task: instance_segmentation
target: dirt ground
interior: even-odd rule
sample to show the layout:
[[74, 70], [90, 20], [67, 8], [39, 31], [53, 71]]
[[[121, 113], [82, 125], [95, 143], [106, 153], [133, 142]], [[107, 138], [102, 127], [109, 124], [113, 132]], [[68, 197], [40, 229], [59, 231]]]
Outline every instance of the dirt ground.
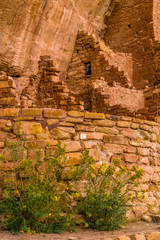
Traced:
[[61, 234], [41, 234], [29, 235], [27, 234], [13, 235], [6, 231], [0, 231], [0, 240], [68, 240], [69, 237], [75, 237], [79, 240], [102, 240], [106, 238], [113, 237], [113, 238], [118, 236], [119, 235], [132, 235], [136, 233], [146, 234], [151, 232], [160, 231], [160, 225], [159, 225], [155, 223], [148, 223], [144, 222], [140, 222], [130, 223], [126, 225], [124, 229], [114, 231], [110, 232], [102, 231], [102, 232], [90, 230], [87, 230], [77, 229], [77, 231], [72, 233], [70, 232], [65, 233]]

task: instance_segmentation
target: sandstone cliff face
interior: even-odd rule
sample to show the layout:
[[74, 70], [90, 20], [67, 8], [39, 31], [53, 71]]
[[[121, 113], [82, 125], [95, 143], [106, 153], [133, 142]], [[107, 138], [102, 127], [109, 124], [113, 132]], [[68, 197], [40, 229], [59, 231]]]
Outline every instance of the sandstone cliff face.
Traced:
[[60, 69], [65, 71], [72, 54], [78, 30], [82, 29], [89, 33], [97, 35], [99, 31], [103, 28], [103, 24], [104, 16], [110, 12], [115, 0], [44, 0], [7, 0], [9, 1], [0, 0], [0, 70], [4, 70], [13, 76], [26, 74], [29, 75], [34, 72], [36, 72], [37, 62], [40, 55], [49, 54], [56, 61], [60, 68]]

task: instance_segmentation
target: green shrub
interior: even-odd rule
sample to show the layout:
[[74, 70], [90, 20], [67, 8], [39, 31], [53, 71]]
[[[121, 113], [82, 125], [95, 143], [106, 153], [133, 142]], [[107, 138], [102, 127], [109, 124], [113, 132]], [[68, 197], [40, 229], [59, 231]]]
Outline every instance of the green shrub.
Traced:
[[65, 167], [66, 156], [65, 155], [65, 148], [60, 147], [60, 144], [57, 145], [55, 152], [53, 156], [48, 152], [44, 158], [42, 158], [41, 149], [37, 150], [37, 158], [33, 160], [29, 156], [29, 148], [25, 156], [24, 142], [21, 136], [18, 136], [16, 143], [10, 144], [10, 147], [14, 170], [9, 178], [8, 174], [4, 176], [5, 188], [3, 194], [3, 199], [0, 203], [0, 212], [4, 218], [3, 225], [9, 230], [14, 233], [23, 232], [27, 232], [31, 234], [37, 232], [44, 232], [49, 233], [54, 232], [58, 232], [66, 230], [71, 230], [74, 224], [71, 217], [68, 207], [71, 201], [70, 196], [66, 190], [66, 183], [61, 180], [62, 174]]
[[[126, 212], [127, 208], [126, 205], [129, 199], [133, 197], [130, 192], [136, 187], [136, 180], [142, 177], [142, 170], [137, 170], [137, 166], [133, 166], [131, 171], [126, 169], [124, 166], [120, 165], [120, 161], [118, 159], [114, 159], [112, 165], [108, 165], [104, 162], [99, 166], [96, 167], [94, 164], [94, 160], [89, 157], [87, 151], [84, 155], [84, 159], [86, 159], [86, 165], [87, 163], [86, 172], [86, 183], [85, 196], [81, 198], [78, 204], [78, 208], [79, 212], [84, 216], [86, 222], [85, 225], [87, 227], [99, 230], [112, 230], [117, 229], [126, 223], [127, 219], [126, 216]], [[134, 191], [135, 195], [137, 194], [137, 191]]]

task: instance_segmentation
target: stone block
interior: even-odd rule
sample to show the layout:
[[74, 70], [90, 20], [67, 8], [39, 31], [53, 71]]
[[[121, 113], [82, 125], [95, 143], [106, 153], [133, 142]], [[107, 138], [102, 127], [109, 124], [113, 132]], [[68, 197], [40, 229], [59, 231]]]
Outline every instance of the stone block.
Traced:
[[128, 144], [128, 140], [123, 136], [119, 135], [113, 136], [115, 135], [107, 135], [109, 136], [105, 135], [104, 134], [103, 140], [105, 143], [109, 143], [118, 144], [127, 145]]
[[80, 131], [89, 132], [94, 132], [95, 131], [95, 127], [93, 126], [89, 126], [91, 125], [87, 126], [89, 125], [77, 125], [76, 127], [76, 131]]
[[46, 121], [49, 126], [52, 125], [57, 125], [59, 123], [59, 119], [47, 119]]
[[131, 123], [126, 121], [118, 121], [117, 124], [118, 127], [125, 128], [129, 128]]
[[124, 146], [124, 148], [123, 148], [125, 153], [136, 153], [137, 149], [134, 147], [128, 146]]
[[123, 154], [124, 159], [126, 162], [135, 163], [138, 161], [138, 156], [134, 154]]
[[13, 80], [9, 80], [5, 81], [0, 81], [0, 89], [5, 88], [16, 88], [15, 83], [14, 84]]
[[70, 117], [84, 117], [84, 112], [70, 111], [68, 113], [69, 118]]
[[130, 237], [124, 235], [122, 236], [118, 236], [116, 240], [131, 240]]
[[94, 120], [93, 123], [93, 125], [97, 126], [108, 127], [112, 127], [116, 125], [117, 124], [113, 121], [109, 120]]
[[81, 157], [81, 153], [77, 152], [73, 153], [68, 153], [67, 156], [66, 166], [69, 166], [73, 164], [74, 165], [78, 165], [80, 162]]
[[85, 118], [88, 119], [105, 119], [105, 115], [102, 113], [95, 113], [89, 112], [85, 112]]
[[74, 127], [76, 125], [74, 123], [66, 122], [60, 122], [59, 126], [60, 125], [61, 126], [70, 127]]
[[98, 149], [92, 149], [94, 148], [90, 149], [89, 150], [89, 155], [92, 156], [95, 161], [99, 161], [99, 157], [100, 158]]
[[16, 117], [12, 120], [15, 121], [33, 121], [34, 119], [34, 117]]
[[150, 154], [150, 150], [147, 148], [138, 148], [137, 150], [139, 155], [145, 156], [149, 156]]
[[140, 129], [150, 132], [152, 132], [153, 128], [150, 126], [143, 124], [141, 126], [140, 124]]
[[139, 124], [135, 123], [131, 123], [131, 128], [134, 129], [138, 129], [139, 128]]
[[80, 133], [80, 139], [83, 140], [103, 140], [104, 133], [103, 135], [103, 133], [93, 132], [94, 133], [88, 132], [83, 132], [85, 133]]
[[58, 109], [44, 109], [44, 117], [49, 118], [53, 118], [62, 119], [66, 117], [66, 112], [64, 110]]
[[18, 117], [19, 113], [19, 109], [17, 108], [12, 108], [10, 109], [0, 109], [0, 117]]
[[4, 131], [10, 131], [12, 126], [12, 124], [10, 120], [0, 119], [0, 129]]
[[16, 123], [16, 121], [13, 125], [13, 129], [14, 133], [17, 133], [18, 131], [19, 130], [21, 134], [23, 133], [29, 135], [35, 135], [43, 132], [43, 130], [41, 124], [36, 122], [29, 122], [25, 121], [23, 122], [19, 122], [19, 124]]
[[67, 132], [65, 132], [59, 129], [55, 128], [55, 129], [50, 130], [51, 138], [55, 140], [71, 139], [70, 138], [70, 134]]
[[61, 142], [63, 147], [63, 145], [66, 145], [65, 149], [66, 147], [66, 152], [80, 152], [82, 149], [82, 147], [79, 141], [63, 141]]
[[110, 144], [108, 143], [106, 144], [102, 144], [101, 146], [101, 150], [104, 151], [110, 152], [114, 154], [119, 154], [123, 153], [123, 149], [122, 146], [114, 144]]
[[118, 134], [118, 130], [114, 128], [102, 127], [96, 127], [96, 132], [100, 132], [111, 135], [117, 135]]
[[138, 137], [138, 131], [130, 129], [125, 129], [120, 132], [122, 135], [131, 139], [137, 139]]
[[30, 108], [26, 109], [22, 109], [22, 115], [25, 116], [41, 116], [42, 114], [42, 109], [38, 108]]
[[160, 240], [160, 232], [153, 232], [147, 236], [147, 240]]
[[131, 236], [131, 240], [146, 240], [145, 236], [142, 234], [135, 234]]
[[98, 144], [97, 145], [97, 141], [84, 141], [83, 144], [84, 144], [84, 148], [87, 149], [93, 148], [97, 148]]
[[66, 120], [66, 122], [77, 123], [83, 123], [83, 118], [79, 118], [67, 117]]

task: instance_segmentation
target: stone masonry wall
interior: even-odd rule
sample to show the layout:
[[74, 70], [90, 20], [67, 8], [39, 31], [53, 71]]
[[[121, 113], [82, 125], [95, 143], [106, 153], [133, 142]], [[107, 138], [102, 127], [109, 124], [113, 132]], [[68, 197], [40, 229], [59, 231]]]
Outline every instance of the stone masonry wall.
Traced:
[[[104, 49], [102, 42], [94, 40], [94, 36], [88, 35], [81, 31], [78, 35], [73, 54], [72, 59], [69, 66], [66, 82], [69, 89], [71, 93], [75, 96], [76, 100], [84, 102], [84, 109], [89, 111], [100, 112], [107, 112], [110, 114], [114, 114], [134, 116], [135, 112], [141, 108], [144, 108], [144, 100], [143, 91], [136, 90], [131, 84], [130, 80], [125, 76], [124, 71], [120, 70], [116, 65], [117, 59], [112, 59], [112, 63], [106, 56], [106, 49]], [[87, 62], [91, 64], [91, 75], [86, 75], [86, 66]], [[126, 65], [126, 62], [122, 62], [119, 58], [121, 64]]]
[[89, 149], [90, 153], [95, 159], [98, 162], [106, 161], [108, 164], [112, 162], [113, 157], [117, 157], [121, 159], [122, 164], [126, 166], [129, 170], [134, 164], [137, 164], [139, 168], [143, 168], [144, 172], [144, 176], [139, 184], [139, 189], [143, 189], [146, 190], [145, 199], [140, 202], [134, 201], [132, 216], [136, 217], [140, 215], [145, 214], [148, 210], [147, 206], [150, 206], [150, 210], [153, 214], [159, 212], [160, 202], [160, 164], [159, 160], [160, 154], [160, 124], [154, 122], [128, 117], [119, 117], [111, 115], [106, 115], [102, 113], [81, 112], [71, 111], [67, 112], [63, 110], [47, 108], [43, 109], [38, 108], [26, 109], [13, 108], [11, 109], [0, 109], [0, 154], [4, 154], [7, 158], [5, 162], [5, 167], [1, 169], [1, 175], [5, 171], [12, 171], [12, 163], [6, 145], [16, 141], [16, 136], [18, 125], [20, 128], [20, 132], [26, 132], [26, 141], [25, 146], [27, 147], [31, 142], [34, 146], [30, 153], [30, 157], [34, 158], [36, 154], [36, 150], [39, 146], [43, 154], [49, 148], [53, 154], [58, 140], [61, 140], [62, 144], [66, 144], [67, 160], [67, 164], [78, 164], [79, 162], [80, 156], [84, 149]]
[[[147, 0], [120, 0], [115, 7], [112, 13], [112, 17], [106, 17], [106, 22], [105, 20], [106, 27], [103, 33], [104, 37], [105, 44], [111, 48], [113, 52], [131, 54], [132, 58], [133, 77], [133, 85], [138, 89], [144, 88], [146, 84], [152, 85], [156, 81], [155, 76], [154, 56], [155, 52], [154, 43], [154, 32], [155, 20], [153, 25], [153, 2], [157, 1], [150, 0], [146, 1]], [[128, 66], [126, 64], [126, 71], [124, 68], [124, 72], [127, 71]]]

